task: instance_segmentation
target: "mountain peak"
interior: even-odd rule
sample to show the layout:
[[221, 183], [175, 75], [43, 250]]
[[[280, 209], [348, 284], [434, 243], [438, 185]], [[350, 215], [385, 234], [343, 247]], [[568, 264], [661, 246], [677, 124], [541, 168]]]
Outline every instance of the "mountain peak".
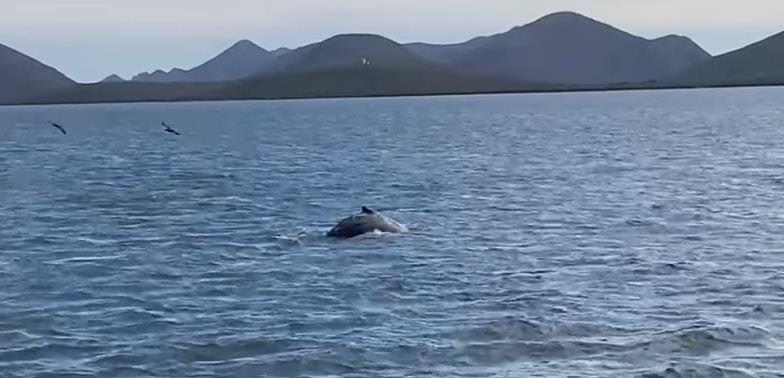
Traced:
[[371, 67], [377, 68], [414, 69], [423, 69], [432, 67], [432, 64], [402, 45], [388, 38], [374, 34], [360, 34], [354, 33], [335, 35], [320, 42], [304, 46], [279, 56], [265, 74], [271, 74], [284, 72], [291, 73], [312, 72], [347, 68], [356, 69]]
[[574, 12], [558, 12], [546, 15], [530, 23], [513, 28], [507, 32], [470, 40], [464, 43], [443, 46], [431, 45], [409, 45], [412, 50], [432, 61], [454, 67], [462, 72], [481, 75], [512, 78], [528, 81], [577, 84], [599, 84], [633, 82], [643, 82], [665, 77], [709, 58], [708, 54], [688, 39], [668, 37], [656, 42], [636, 36], [605, 23]]
[[685, 36], [673, 34], [669, 34], [669, 35], [664, 36], [651, 40], [654, 42], [681, 43], [695, 43], [690, 38]]
[[229, 48], [225, 51], [236, 50], [234, 49], [251, 50], [260, 50], [267, 51], [261, 47], [253, 42], [247, 39], [242, 39], [234, 44]]
[[672, 51], [680, 51], [685, 54], [690, 51], [690, 54], [697, 60], [707, 60], [712, 56], [692, 40], [685, 36], [671, 34], [651, 40], [651, 44], [653, 47]]
[[572, 11], [560, 11], [558, 12], [554, 12], [546, 15], [539, 18], [539, 20], [552, 19], [570, 19], [574, 18], [581, 19], [588, 19], [590, 18], [579, 13]]
[[102, 83], [117, 82], [124, 82], [125, 80], [123, 78], [116, 74], [112, 74], [101, 80]]
[[133, 77], [132, 81], [161, 82], [216, 82], [237, 80], [252, 76], [268, 64], [274, 57], [271, 53], [248, 39], [241, 39], [214, 57], [191, 69], [185, 70], [176, 67], [168, 72], [159, 70], [149, 73], [143, 73]]
[[674, 34], [669, 34], [664, 36], [663, 36], [656, 39], [657, 40], [676, 39], [683, 39], [688, 37]]
[[613, 31], [625, 34], [630, 37], [632, 35], [622, 31], [610, 25], [600, 21], [578, 13], [569, 11], [563, 11], [549, 14], [527, 24], [513, 28], [511, 31], [515, 33], [519, 33], [531, 31], [537, 31], [541, 33], [553, 33], [559, 35], [564, 35], [568, 33], [572, 33], [581, 34], [586, 32], [591, 33], [601, 33], [607, 31]]
[[274, 57], [278, 57], [283, 55], [289, 52], [291, 52], [291, 49], [285, 47], [281, 47], [271, 51], [271, 53]]
[[357, 33], [348, 33], [346, 34], [339, 34], [334, 36], [327, 39], [322, 42], [323, 44], [346, 43], [380, 43], [393, 44], [397, 45], [398, 43], [390, 39], [380, 35], [375, 34]]
[[585, 22], [598, 22], [598, 21], [584, 15], [575, 12], [569, 11], [560, 11], [562, 12], [557, 12], [546, 15], [532, 22], [532, 24], [541, 23], [562, 23]]

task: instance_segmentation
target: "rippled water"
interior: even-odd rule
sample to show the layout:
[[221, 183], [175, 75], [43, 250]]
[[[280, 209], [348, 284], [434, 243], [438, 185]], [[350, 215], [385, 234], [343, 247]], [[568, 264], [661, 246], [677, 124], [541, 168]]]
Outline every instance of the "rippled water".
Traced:
[[[76, 377], [473, 376], [781, 377], [784, 368], [784, 89], [743, 89], [462, 97], [177, 104], [145, 104], [0, 108], [0, 377]], [[367, 204], [413, 229], [410, 234], [335, 241], [322, 236], [334, 223]], [[161, 132], [162, 119], [183, 133], [180, 138]], [[45, 124], [51, 118], [66, 126], [66, 136]]]

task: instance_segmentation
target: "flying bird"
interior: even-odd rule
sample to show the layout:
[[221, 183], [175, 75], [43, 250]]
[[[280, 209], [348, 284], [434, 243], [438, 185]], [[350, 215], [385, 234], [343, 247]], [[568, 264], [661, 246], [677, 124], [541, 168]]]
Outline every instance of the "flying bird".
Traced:
[[164, 131], [170, 133], [177, 135], [181, 135], [177, 130], [173, 129], [170, 127], [164, 122], [162, 122], [162, 126], [164, 126]]
[[60, 125], [54, 122], [50, 121], [50, 124], [54, 127], [60, 130], [61, 133], [65, 135], [67, 134], [64, 128]]

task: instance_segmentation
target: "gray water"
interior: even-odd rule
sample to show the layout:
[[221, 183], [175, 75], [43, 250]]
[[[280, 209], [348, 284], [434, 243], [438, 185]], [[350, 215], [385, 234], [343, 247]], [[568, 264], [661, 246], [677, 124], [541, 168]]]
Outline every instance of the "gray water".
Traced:
[[[469, 377], [581, 376], [594, 377], [784, 376], [784, 89], [743, 89], [378, 99], [25, 107], [0, 107], [0, 376], [5, 377], [376, 377]], [[365, 204], [410, 227], [408, 235], [373, 235], [343, 242], [324, 237], [330, 227]], [[161, 120], [183, 132], [181, 138], [162, 132]], [[69, 131], [64, 136], [45, 121], [56, 120]]]

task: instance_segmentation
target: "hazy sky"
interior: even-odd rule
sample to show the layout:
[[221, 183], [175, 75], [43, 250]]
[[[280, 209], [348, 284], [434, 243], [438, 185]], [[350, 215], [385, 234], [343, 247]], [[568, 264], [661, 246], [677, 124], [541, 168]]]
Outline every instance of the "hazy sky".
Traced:
[[784, 30], [784, 1], [780, 0], [404, 0], [76, 0], [0, 0], [0, 41], [57, 68], [77, 81], [95, 81], [115, 72], [126, 78], [143, 71], [176, 67], [190, 68], [213, 56], [239, 39], [247, 38], [266, 48], [294, 47], [324, 39], [337, 33], [352, 32], [379, 33], [401, 42], [421, 41], [438, 43], [463, 41], [474, 36], [502, 32], [555, 11], [569, 10], [579, 12], [637, 35], [650, 38], [670, 34], [688, 35], [712, 54], [727, 52]]

